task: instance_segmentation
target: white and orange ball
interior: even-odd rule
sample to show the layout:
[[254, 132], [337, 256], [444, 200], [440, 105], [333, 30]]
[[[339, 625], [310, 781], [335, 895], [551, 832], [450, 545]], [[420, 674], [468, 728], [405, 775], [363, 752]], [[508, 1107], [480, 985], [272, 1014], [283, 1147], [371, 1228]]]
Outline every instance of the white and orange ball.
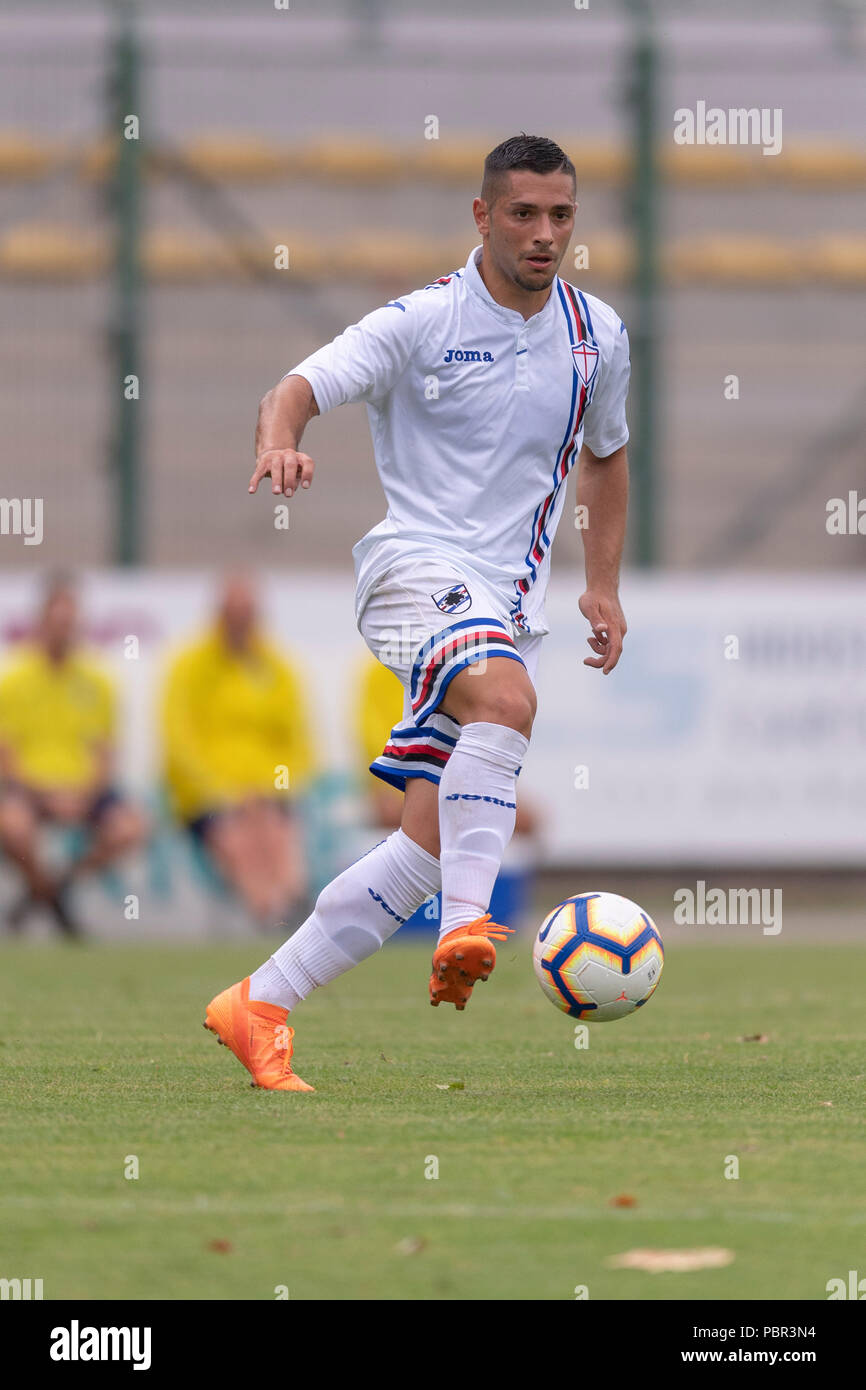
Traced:
[[540, 927], [533, 950], [534, 970], [544, 993], [554, 1004], [569, 1015], [586, 1022], [615, 1020], [644, 1005], [658, 986], [665, 957], [661, 937], [653, 921], [635, 902], [607, 892], [587, 892], [566, 900], [549, 913]]

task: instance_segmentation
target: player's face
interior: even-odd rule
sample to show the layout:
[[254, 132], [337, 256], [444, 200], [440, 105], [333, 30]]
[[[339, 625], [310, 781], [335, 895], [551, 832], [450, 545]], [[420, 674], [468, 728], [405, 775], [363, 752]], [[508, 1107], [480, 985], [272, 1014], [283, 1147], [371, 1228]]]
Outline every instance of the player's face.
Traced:
[[[572, 234], [576, 207], [573, 180], [566, 173], [538, 174], [523, 169], [509, 173], [507, 184], [486, 212], [487, 248], [493, 263], [501, 273], [522, 289], [533, 292], [547, 289], [552, 285]], [[479, 229], [484, 234], [484, 226], [479, 221]]]

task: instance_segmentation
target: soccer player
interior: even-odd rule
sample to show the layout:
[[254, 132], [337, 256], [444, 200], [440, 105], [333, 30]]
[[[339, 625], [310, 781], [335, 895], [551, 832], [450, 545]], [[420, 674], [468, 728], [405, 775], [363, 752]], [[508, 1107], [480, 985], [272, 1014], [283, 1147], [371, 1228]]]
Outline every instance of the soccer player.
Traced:
[[311, 1090], [292, 1070], [293, 1035], [286, 1019], [309, 994], [375, 952], [429, 895], [442, 888], [440, 930], [429, 983], [430, 1000], [464, 1009], [477, 980], [487, 980], [495, 964], [495, 946], [510, 930], [489, 921], [488, 902], [515, 819], [515, 781], [527, 752], [536, 706], [533, 679], [544, 632], [550, 549], [563, 508], [567, 476], [578, 460], [578, 501], [589, 510], [584, 536], [586, 585], [579, 607], [590, 625], [588, 664], [609, 674], [619, 661], [626, 627], [617, 592], [628, 490], [625, 404], [629, 374], [628, 336], [616, 312], [557, 276], [575, 224], [575, 167], [554, 141], [521, 134], [489, 153], [473, 211], [481, 241], [462, 268], [374, 311], [290, 371], [260, 402], [251, 493], [269, 476], [272, 493], [290, 497], [312, 485], [314, 463], [299, 447], [310, 418], [350, 400], [367, 402], [377, 466], [388, 501], [388, 516], [354, 547], [357, 624], [371, 651], [398, 676], [405, 689], [404, 715], [370, 770], [405, 792], [401, 826], [324, 888], [308, 921], [251, 976], [226, 990], [209, 1004], [205, 1024], [229, 1046], [262, 1088]]
[[[147, 830], [142, 813], [122, 797], [113, 783], [116, 701], [113, 683], [104, 670], [80, 645], [78, 602], [70, 581], [61, 577], [50, 581], [32, 643], [11, 658], [0, 678], [0, 846], [15, 863], [27, 887], [8, 915], [9, 926], [17, 931], [28, 912], [40, 904], [48, 908], [59, 931], [70, 939], [81, 934], [70, 908], [67, 891], [75, 878], [103, 869], [121, 855], [142, 845]], [[81, 852], [60, 875], [45, 865], [40, 846], [41, 826], [49, 824], [84, 830]]]
[[172, 663], [164, 692], [162, 719], [165, 775], [175, 813], [207, 850], [222, 877], [258, 925], [272, 925], [274, 917], [299, 918], [298, 906], [306, 896], [306, 870], [295, 809], [296, 799], [311, 775], [314, 759], [301, 674], [263, 632], [254, 588], [246, 577], [237, 574], [225, 580], [215, 620], [203, 635], [179, 652]]

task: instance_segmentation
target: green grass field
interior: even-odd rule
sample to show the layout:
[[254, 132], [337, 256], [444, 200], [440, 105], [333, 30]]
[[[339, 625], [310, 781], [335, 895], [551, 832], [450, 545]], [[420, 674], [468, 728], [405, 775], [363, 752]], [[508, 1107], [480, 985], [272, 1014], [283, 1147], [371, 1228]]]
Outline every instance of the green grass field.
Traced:
[[[428, 947], [396, 944], [309, 1001], [296, 1015], [296, 1070], [318, 1088], [311, 1097], [250, 1090], [239, 1064], [200, 1027], [207, 999], [256, 964], [261, 948], [43, 948], [14, 944], [2, 948], [2, 1162], [0, 1166], [0, 1276], [43, 1278], [45, 1298], [272, 1299], [283, 1284], [292, 1299], [573, 1299], [575, 1285], [587, 1285], [591, 1299], [769, 1298], [824, 1299], [827, 1279], [866, 1269], [864, 948], [848, 944], [810, 946], [775, 940], [745, 946], [696, 944], [670, 948], [662, 984], [646, 1009], [625, 1020], [591, 1029], [588, 1051], [573, 1047], [573, 1023], [544, 1000], [532, 976], [528, 942], [502, 949], [496, 974], [463, 1015], [426, 1004]], [[607, 1259], [638, 1247], [686, 1249], [722, 1245], [736, 1256], [726, 1268], [656, 1274], [610, 1268]], [[728, 1155], [739, 1157], [739, 1180], [723, 1177]], [[138, 1157], [138, 1180], [123, 1177], [128, 1155]], [[424, 1178], [429, 1156], [438, 1158], [439, 1179]]]

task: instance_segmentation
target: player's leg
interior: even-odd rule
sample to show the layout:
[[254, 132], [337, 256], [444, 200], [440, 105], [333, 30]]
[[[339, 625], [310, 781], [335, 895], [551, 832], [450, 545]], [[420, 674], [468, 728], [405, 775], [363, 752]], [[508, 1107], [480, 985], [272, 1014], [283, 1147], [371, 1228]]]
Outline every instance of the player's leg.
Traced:
[[418, 777], [411, 777], [406, 780], [401, 827], [404, 833], [438, 862], [440, 854], [439, 816], [438, 808], [439, 790], [437, 783]]
[[[435, 831], [437, 760], [433, 754], [406, 778], [409, 832], [401, 825], [320, 891], [313, 911], [301, 927], [248, 978], [217, 996], [208, 1007], [206, 1023], [231, 1048], [253, 1076], [254, 1083], [271, 1089], [308, 1090], [291, 1069], [293, 1030], [285, 1025], [289, 1012], [312, 993], [373, 954], [425, 900], [437, 892], [441, 881], [437, 856], [428, 848], [431, 823]], [[361, 631], [372, 650], [381, 660], [387, 633], [410, 625], [415, 613], [402, 585], [394, 584], [367, 607], [367, 622]], [[402, 765], [396, 760], [396, 767], [384, 766], [378, 775], [402, 789], [404, 784]], [[406, 685], [413, 653], [407, 653], [406, 663], [391, 666]], [[455, 740], [445, 737], [441, 747], [449, 747]], [[426, 791], [422, 785], [428, 775], [433, 777]]]
[[[291, 1069], [293, 1030], [286, 1025], [287, 1014], [308, 996], [376, 952], [412, 913], [440, 888], [439, 864], [435, 856], [401, 828], [396, 830], [321, 890], [310, 918], [248, 979], [221, 994], [208, 1006], [206, 1024], [229, 1046], [253, 1075], [254, 1083], [270, 1089], [309, 1090]], [[429, 817], [435, 818], [436, 787], [431, 785], [432, 798], [409, 782], [409, 805], [427, 796]]]
[[[535, 694], [527, 659], [534, 662], [539, 638], [516, 631], [500, 596], [490, 590], [480, 576], [467, 569], [455, 575], [436, 555], [420, 555], [395, 565], [369, 597], [360, 625], [368, 646], [399, 674], [407, 693], [403, 717], [370, 770], [389, 781], [421, 776], [440, 783], [437, 802], [443, 879], [443, 912], [440, 941], [434, 960], [434, 975], [447, 974], [446, 989], [431, 978], [431, 1000], [464, 1006], [475, 979], [486, 977], [495, 962], [495, 931], [485, 929], [487, 908], [504, 851], [514, 829], [516, 776], [526, 751], [535, 710]], [[457, 945], [452, 962], [442, 944], [456, 933], [475, 937], [467, 949]]]
[[516, 815], [516, 779], [527, 750], [536, 707], [535, 690], [523, 662], [497, 656], [459, 670], [450, 683], [440, 707], [461, 725], [458, 741], [442, 772], [438, 797], [442, 899], [439, 945], [435, 951], [430, 986], [432, 1003], [453, 1002], [458, 1009], [464, 1008], [476, 980], [486, 980], [495, 964], [494, 939], [504, 939], [505, 928], [496, 929], [486, 914], [505, 850], [513, 832]]
[[[438, 859], [402, 828], [395, 831], [341, 873], [322, 890], [310, 917], [251, 979], [253, 996], [292, 1010], [316, 988], [328, 983], [377, 951], [408, 917], [428, 898], [438, 891], [440, 880]], [[409, 805], [425, 794], [409, 783]]]

